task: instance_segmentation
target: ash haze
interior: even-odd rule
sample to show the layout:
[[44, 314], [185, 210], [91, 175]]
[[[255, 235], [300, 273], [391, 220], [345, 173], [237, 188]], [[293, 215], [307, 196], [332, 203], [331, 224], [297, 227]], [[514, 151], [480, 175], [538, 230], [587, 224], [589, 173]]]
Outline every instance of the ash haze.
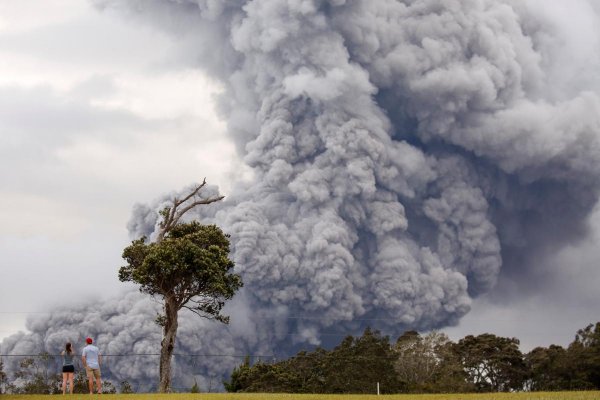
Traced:
[[[233, 255], [246, 286], [228, 307], [233, 322], [228, 327], [184, 316], [178, 338], [180, 354], [288, 354], [301, 346], [336, 344], [345, 334], [358, 334], [369, 325], [395, 337], [407, 329], [442, 329], [454, 338], [485, 332], [520, 338], [524, 352], [538, 345], [569, 344], [576, 330], [598, 320], [600, 273], [597, 262], [600, 227], [600, 9], [594, 1], [446, 0], [288, 0], [254, 1], [170, 0], [125, 1], [99, 0], [92, 2], [7, 2], [0, 21], [0, 121], [3, 171], [2, 216], [2, 352], [19, 354], [58, 349], [67, 337], [77, 341], [91, 333], [108, 354], [156, 352], [161, 334], [153, 322], [156, 305], [116, 281], [120, 253], [129, 237], [153, 234], [158, 209], [170, 190], [179, 190], [205, 176], [229, 197], [223, 202], [198, 210], [197, 218], [219, 224], [232, 235]], [[239, 360], [175, 360], [175, 382], [183, 387], [227, 374]], [[137, 359], [111, 362], [108, 373], [147, 388], [153, 387], [158, 366]], [[10, 334], [24, 326], [19, 311], [32, 311], [24, 333]]]

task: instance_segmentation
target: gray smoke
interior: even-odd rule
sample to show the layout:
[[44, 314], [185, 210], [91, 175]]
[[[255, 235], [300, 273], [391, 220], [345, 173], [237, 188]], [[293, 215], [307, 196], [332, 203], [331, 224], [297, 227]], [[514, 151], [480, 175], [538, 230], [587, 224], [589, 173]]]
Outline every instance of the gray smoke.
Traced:
[[[600, 42], [600, 11], [591, 1], [580, 1], [572, 6], [586, 15], [592, 28], [573, 34], [554, 13], [539, 12], [536, 1], [486, 0], [274, 0], [266, 1], [166, 0], [124, 1], [101, 0], [98, 8], [119, 8], [132, 18], [152, 22], [177, 35], [189, 60], [225, 85], [218, 106], [241, 155], [254, 172], [253, 182], [241, 182], [224, 202], [199, 209], [196, 218], [218, 224], [233, 237], [233, 258], [246, 286], [228, 307], [233, 323], [228, 327], [193, 318], [183, 318], [177, 353], [288, 354], [299, 345], [336, 343], [342, 334], [357, 333], [367, 325], [395, 335], [408, 328], [424, 330], [452, 325], [468, 312], [473, 299], [495, 287], [499, 279], [526, 278], [534, 269], [534, 263], [586, 235], [586, 219], [598, 199], [600, 168], [600, 83], [596, 75], [600, 62], [596, 53], [587, 53]], [[99, 343], [111, 352], [157, 351], [160, 333], [152, 321], [155, 312], [150, 302], [132, 293], [106, 304], [87, 328], [96, 330]], [[12, 352], [57, 346], [67, 332], [82, 331], [92, 309], [82, 306], [28, 322], [32, 334], [6, 340], [2, 347]], [[226, 374], [239, 358], [176, 360], [176, 382], [190, 386], [194, 376], [205, 386], [208, 378]], [[146, 360], [113, 360], [109, 368], [119, 378], [145, 383], [155, 378], [156, 366]], [[152, 235], [164, 197], [152, 204], [136, 206], [129, 227], [132, 236]], [[583, 35], [593, 35], [578, 48], [569, 46]]]

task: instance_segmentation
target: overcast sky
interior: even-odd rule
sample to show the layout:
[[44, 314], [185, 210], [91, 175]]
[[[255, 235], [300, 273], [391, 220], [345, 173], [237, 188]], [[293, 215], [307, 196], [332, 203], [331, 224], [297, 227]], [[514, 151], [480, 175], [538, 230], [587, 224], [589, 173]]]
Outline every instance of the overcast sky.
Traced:
[[24, 328], [25, 312], [42, 312], [57, 304], [76, 302], [84, 296], [105, 296], [115, 293], [122, 285], [117, 278], [117, 269], [122, 263], [120, 255], [128, 240], [126, 225], [133, 203], [148, 201], [163, 193], [206, 178], [211, 183], [219, 184], [225, 192], [238, 163], [233, 146], [223, 135], [224, 125], [215, 115], [210, 97], [220, 88], [199, 72], [178, 64], [177, 44], [172, 38], [142, 26], [131, 26], [110, 12], [100, 13], [87, 2], [79, 0], [2, 0], [0, 4], [0, 207], [0, 338]]
[[[100, 12], [82, 0], [1, 0], [0, 9], [0, 213], [0, 339], [25, 328], [24, 322], [29, 313], [47, 312], [55, 306], [76, 302], [90, 296], [100, 298], [116, 294], [123, 285], [116, 279], [122, 251], [129, 241], [126, 226], [134, 202], [143, 202], [206, 177], [227, 193], [241, 166], [232, 143], [226, 138], [224, 123], [215, 115], [212, 98], [220, 87], [186, 62], [177, 39], [145, 25], [133, 25], [111, 11]], [[578, 328], [600, 320], [600, 271], [597, 260], [600, 255], [600, 212], [596, 212], [589, 221], [593, 232], [587, 240], [563, 251], [556, 259], [541, 262], [540, 272], [552, 268], [557, 279], [553, 284], [535, 288], [517, 301], [497, 295], [508, 292], [504, 286], [475, 301], [473, 309], [457, 327], [445, 329], [453, 339], [485, 332], [521, 338], [524, 351], [538, 345], [569, 344]]]

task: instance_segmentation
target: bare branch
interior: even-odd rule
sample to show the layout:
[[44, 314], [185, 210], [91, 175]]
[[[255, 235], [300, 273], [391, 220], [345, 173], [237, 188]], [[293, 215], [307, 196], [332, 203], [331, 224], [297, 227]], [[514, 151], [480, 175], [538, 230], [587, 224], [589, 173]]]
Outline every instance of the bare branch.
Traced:
[[191, 209], [199, 205], [203, 205], [210, 204], [214, 202], [222, 200], [225, 196], [217, 196], [219, 197], [207, 198], [209, 199], [198, 200], [185, 207], [179, 211], [175, 217], [174, 222], [173, 220], [172, 225], [175, 225], [184, 214]]
[[198, 185], [187, 195], [182, 199], [178, 199], [176, 196], [172, 201], [172, 206], [166, 208], [166, 210], [163, 221], [159, 224], [160, 228], [156, 241], [159, 242], [163, 240], [165, 235], [177, 224], [184, 214], [199, 205], [204, 205], [213, 203], [222, 200], [224, 196], [211, 197], [207, 198], [200, 198], [195, 200], [183, 208], [179, 209], [180, 206], [199, 195], [200, 190], [206, 185], [206, 178], [204, 178], [202, 183]]
[[206, 178], [204, 178], [202, 183], [195, 188], [190, 194], [183, 199], [179, 201], [176, 199], [174, 199], [174, 204], [175, 208], [179, 206], [181, 204], [185, 202], [196, 195], [206, 184]]

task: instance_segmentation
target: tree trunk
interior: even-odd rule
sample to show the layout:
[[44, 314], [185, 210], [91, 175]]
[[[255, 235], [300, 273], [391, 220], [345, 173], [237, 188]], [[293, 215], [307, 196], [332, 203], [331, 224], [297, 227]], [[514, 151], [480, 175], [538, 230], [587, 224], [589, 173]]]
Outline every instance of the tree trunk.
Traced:
[[159, 372], [160, 376], [159, 391], [161, 393], [169, 393], [171, 388], [171, 360], [174, 348], [178, 325], [178, 309], [173, 298], [166, 297], [165, 300], [164, 312], [165, 310], [165, 323], [163, 329], [163, 338], [161, 345], [160, 365]]

